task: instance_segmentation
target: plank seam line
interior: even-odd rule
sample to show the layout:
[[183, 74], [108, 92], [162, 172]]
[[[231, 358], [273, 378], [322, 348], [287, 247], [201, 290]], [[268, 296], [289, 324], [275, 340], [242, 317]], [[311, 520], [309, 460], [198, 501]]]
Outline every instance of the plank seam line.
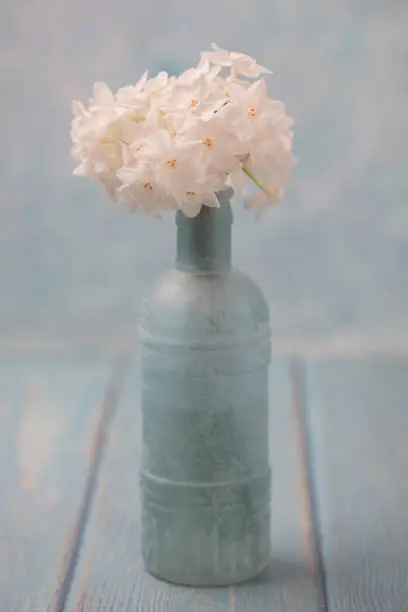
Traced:
[[113, 367], [111, 375], [102, 400], [100, 415], [92, 437], [90, 459], [82, 498], [72, 530], [71, 543], [63, 559], [60, 572], [61, 576], [59, 580], [48, 612], [64, 612], [66, 607], [71, 587], [73, 583], [88, 522], [97, 488], [99, 475], [102, 465], [105, 451], [108, 441], [111, 423], [118, 407], [121, 393], [123, 388], [128, 365], [128, 359], [117, 359]]
[[314, 466], [312, 433], [310, 423], [306, 386], [306, 367], [303, 361], [293, 359], [289, 364], [289, 368], [293, 398], [292, 403], [298, 426], [301, 443], [301, 453], [305, 470], [307, 502], [312, 532], [311, 537], [311, 542], [316, 583], [316, 587], [319, 610], [329, 612], [329, 604], [327, 584], [327, 578], [322, 541], [321, 521], [319, 509], [317, 482]]

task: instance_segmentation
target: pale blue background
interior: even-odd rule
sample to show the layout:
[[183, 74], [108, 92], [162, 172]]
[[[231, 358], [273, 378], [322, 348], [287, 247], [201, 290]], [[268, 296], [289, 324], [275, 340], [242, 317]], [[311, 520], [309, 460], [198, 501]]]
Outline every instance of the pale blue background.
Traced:
[[276, 350], [325, 353], [402, 352], [408, 348], [408, 145], [408, 3], [404, 0], [204, 0], [151, 0], [144, 2], [136, 0], [4, 0], [0, 9], [1, 121], [0, 287], [0, 347], [63, 347], [78, 344], [97, 350], [133, 346], [139, 297], [152, 277], [172, 262], [174, 247], [173, 218], [159, 222], [112, 209], [106, 197], [85, 180], [71, 177], [69, 128], [71, 97], [87, 100], [94, 80], [106, 80], [113, 88], [137, 80], [144, 69], [176, 71], [197, 63], [198, 53], [213, 41], [225, 47], [248, 52], [276, 72], [269, 80], [272, 94], [287, 101], [288, 112], [297, 119], [295, 150], [300, 162], [286, 198], [262, 223], [255, 222], [248, 211], [237, 209], [234, 233], [235, 261], [261, 284], [270, 302]]

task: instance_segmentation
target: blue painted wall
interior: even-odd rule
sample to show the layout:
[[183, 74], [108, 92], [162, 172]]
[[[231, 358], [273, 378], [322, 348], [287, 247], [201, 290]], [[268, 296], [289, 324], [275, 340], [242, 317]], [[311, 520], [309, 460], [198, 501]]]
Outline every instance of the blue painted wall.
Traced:
[[0, 345], [43, 345], [78, 342], [97, 347], [133, 342], [139, 297], [154, 274], [172, 262], [175, 238], [173, 218], [159, 222], [113, 209], [102, 193], [86, 181], [71, 176], [69, 128], [71, 97], [89, 98], [93, 80], [106, 80], [113, 88], [137, 79], [144, 69], [178, 71], [196, 63], [199, 52], [215, 41], [228, 48], [246, 51], [276, 72], [269, 80], [272, 94], [287, 101], [288, 112], [298, 120], [295, 149], [300, 162], [285, 200], [260, 223], [242, 208], [236, 211], [234, 261], [260, 283], [269, 299], [276, 343], [283, 350], [295, 347], [316, 348], [320, 351], [401, 350], [408, 346], [408, 78], [405, 66], [408, 58], [408, 4], [403, 0], [325, 0], [208, 0], [198, 3], [185, 0], [80, 0], [4, 0], [1, 10], [0, 31], [1, 100], [0, 199]]

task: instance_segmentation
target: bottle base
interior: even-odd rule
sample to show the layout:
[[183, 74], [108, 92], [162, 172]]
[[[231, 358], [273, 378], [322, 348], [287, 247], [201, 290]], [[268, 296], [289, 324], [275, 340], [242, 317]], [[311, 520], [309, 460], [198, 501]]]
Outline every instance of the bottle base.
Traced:
[[159, 480], [146, 473], [142, 473], [142, 547], [142, 555], [146, 571], [158, 578], [174, 584], [194, 586], [223, 586], [247, 581], [261, 573], [270, 561], [270, 469], [257, 477], [233, 483], [182, 484]]
[[269, 558], [261, 564], [255, 569], [244, 574], [228, 578], [218, 577], [196, 577], [196, 580], [189, 577], [178, 576], [172, 572], [159, 572], [156, 570], [151, 570], [145, 566], [145, 571], [157, 580], [174, 585], [189, 588], [212, 588], [233, 586], [233, 585], [245, 583], [255, 579], [265, 571], [272, 560]]

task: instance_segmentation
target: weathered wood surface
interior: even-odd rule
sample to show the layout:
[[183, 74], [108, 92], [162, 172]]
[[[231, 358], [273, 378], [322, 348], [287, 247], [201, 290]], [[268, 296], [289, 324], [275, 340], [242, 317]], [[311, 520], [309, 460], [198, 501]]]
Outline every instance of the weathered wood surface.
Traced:
[[[139, 491], [138, 480], [140, 440], [139, 383], [136, 364], [128, 373], [121, 402], [119, 396], [123, 386], [119, 370], [108, 363], [74, 359], [57, 360], [0, 360], [0, 608], [6, 612], [261, 612], [318, 612], [326, 606], [330, 612], [406, 612], [408, 597], [408, 549], [407, 544], [408, 470], [408, 362], [337, 362], [288, 368], [282, 363], [271, 370], [271, 416], [270, 427], [273, 473], [272, 563], [268, 571], [256, 581], [233, 588], [205, 589], [181, 588], [156, 581], [143, 572], [140, 555]], [[112, 421], [116, 404], [119, 412]]]
[[310, 366], [306, 373], [306, 393], [308, 406], [310, 435], [313, 448], [312, 456], [314, 491], [318, 508], [318, 519], [324, 560], [326, 589], [330, 612], [407, 612], [408, 606], [408, 362], [374, 362], [336, 363]]
[[231, 588], [204, 589], [182, 588], [157, 581], [144, 573], [141, 562], [139, 542], [140, 535], [139, 496], [140, 409], [139, 402], [140, 384], [134, 366], [129, 374], [124, 395], [110, 434], [105, 461], [75, 580], [66, 609], [71, 612], [123, 612], [127, 611], [148, 612], [284, 612], [317, 612], [318, 608], [309, 508], [303, 460], [303, 447], [297, 427], [288, 371], [284, 365], [273, 365], [271, 372], [271, 418], [270, 427], [273, 473], [273, 514], [272, 525], [273, 559], [270, 569], [255, 582]]
[[44, 361], [20, 360], [0, 361], [0, 478], [1, 492], [0, 515], [0, 611], [5, 612], [60, 612], [74, 568], [80, 533], [88, 468], [97, 442], [98, 423], [111, 370], [108, 364], [74, 360]]

